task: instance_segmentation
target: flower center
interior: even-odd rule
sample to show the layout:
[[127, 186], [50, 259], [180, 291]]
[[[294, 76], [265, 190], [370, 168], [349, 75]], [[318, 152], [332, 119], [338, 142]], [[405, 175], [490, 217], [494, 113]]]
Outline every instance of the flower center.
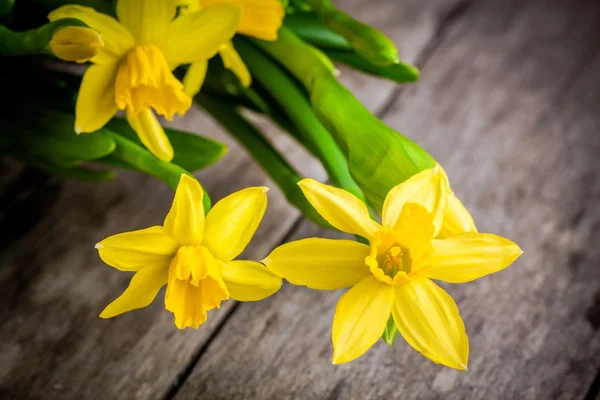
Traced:
[[182, 246], [178, 250], [169, 267], [167, 289], [165, 297], [165, 308], [174, 313], [176, 326], [181, 329], [189, 326], [195, 328], [207, 320], [207, 310], [220, 307], [220, 302], [229, 298], [229, 293], [221, 277], [217, 261], [205, 246]]
[[423, 206], [415, 203], [406, 203], [403, 208], [397, 222], [393, 228], [384, 228], [375, 234], [371, 241], [371, 253], [365, 260], [375, 278], [386, 283], [400, 283], [406, 281], [420, 268], [425, 265], [433, 250], [431, 242], [434, 234], [433, 217]]
[[408, 256], [408, 250], [405, 249], [405, 253], [400, 246], [392, 246], [386, 254], [382, 264], [382, 268], [385, 274], [393, 279], [400, 270], [409, 274], [411, 265], [410, 258], [404, 256]]
[[134, 115], [145, 108], [151, 107], [159, 114], [165, 116], [168, 120], [172, 119], [175, 113], [182, 115], [191, 107], [191, 98], [184, 93], [182, 84], [172, 73], [162, 51], [154, 45], [137, 45], [129, 51], [120, 64], [116, 79], [115, 86], [116, 91], [115, 100], [119, 109], [126, 110]]

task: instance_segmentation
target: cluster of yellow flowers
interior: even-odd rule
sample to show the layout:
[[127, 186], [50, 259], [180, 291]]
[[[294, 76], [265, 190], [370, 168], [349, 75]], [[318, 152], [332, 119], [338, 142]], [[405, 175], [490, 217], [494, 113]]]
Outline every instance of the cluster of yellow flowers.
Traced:
[[[222, 300], [258, 301], [278, 292], [284, 278], [293, 284], [320, 290], [351, 289], [339, 300], [333, 323], [334, 363], [346, 363], [363, 355], [381, 336], [391, 318], [406, 342], [430, 360], [456, 369], [466, 369], [469, 349], [465, 328], [454, 300], [431, 280], [453, 283], [468, 282], [506, 268], [520, 256], [522, 250], [512, 241], [492, 234], [478, 233], [470, 214], [452, 192], [445, 173], [439, 165], [421, 172], [390, 190], [383, 205], [381, 224], [372, 219], [365, 204], [347, 191], [309, 179], [298, 182], [307, 200], [329, 224], [341, 231], [363, 237], [369, 244], [348, 240], [312, 238], [287, 243], [275, 249], [263, 261], [234, 260], [250, 242], [267, 208], [267, 187], [248, 188], [222, 199], [205, 215], [202, 186], [193, 178], [182, 174], [171, 209], [162, 225], [115, 235], [95, 245], [103, 261], [119, 270], [136, 272], [128, 288], [99, 315], [105, 319], [149, 305], [166, 284], [165, 308], [174, 314], [177, 328], [198, 327], [207, 320], [207, 311], [219, 307]], [[265, 40], [275, 40], [285, 12], [279, 0], [204, 0], [164, 1], [118, 0], [116, 19], [82, 6], [68, 5], [51, 12], [49, 19], [78, 18], [102, 35], [73, 30], [70, 41], [58, 36], [51, 46], [62, 58], [82, 62], [88, 59], [94, 64], [86, 70], [77, 101], [75, 129], [78, 133], [95, 131], [107, 123], [121, 109], [145, 146], [159, 158], [167, 161], [173, 158], [173, 149], [154, 113], [169, 119], [188, 110], [205, 77], [208, 59], [218, 54], [245, 86], [250, 85], [250, 74], [230, 41], [237, 31]], [[191, 64], [182, 83], [173, 75], [172, 70], [182, 64]], [[82, 51], [79, 42], [87, 42], [94, 51]], [[187, 40], [192, 36], [203, 40]]]
[[[430, 279], [454, 283], [468, 282], [503, 269], [511, 264], [522, 252], [514, 242], [496, 235], [476, 232], [469, 214], [464, 209], [456, 213], [448, 203], [452, 196], [443, 170], [439, 166], [422, 172], [393, 188], [385, 200], [381, 225], [370, 218], [367, 207], [353, 195], [343, 190], [307, 178], [298, 183], [312, 206], [336, 229], [367, 238], [370, 245], [348, 240], [312, 238], [287, 243], [277, 248], [261, 262], [234, 260], [246, 247], [262, 219], [267, 203], [267, 188], [259, 187], [242, 190], [219, 201], [205, 218], [200, 183], [183, 174], [172, 207], [162, 226], [112, 236], [98, 243], [99, 256], [108, 264], [122, 271], [136, 271], [127, 290], [101, 313], [101, 317], [106, 318], [149, 305], [166, 283], [165, 308], [175, 314], [177, 328], [197, 327], [208, 319], [206, 311], [220, 306], [220, 302], [230, 297], [239, 301], [257, 301], [277, 292], [283, 278], [294, 284], [320, 290], [333, 290], [352, 287], [339, 301], [333, 323], [334, 364], [354, 360], [366, 352], [381, 336], [391, 314], [400, 333], [411, 346], [433, 361], [458, 369], [466, 369], [469, 349], [464, 325], [452, 298]], [[470, 221], [469, 230], [457, 234], [455, 220]]]
[[[193, 97], [200, 89], [204, 80], [209, 59], [219, 52], [226, 67], [231, 69], [246, 86], [250, 84], [250, 75], [239, 55], [235, 51], [230, 40], [238, 32], [268, 40], [275, 40], [284, 16], [284, 10], [280, 0], [164, 0], [156, 1], [118, 0], [117, 5], [118, 21], [89, 7], [70, 5], [60, 7], [49, 14], [50, 21], [71, 18], [79, 19], [101, 34], [101, 40], [86, 28], [73, 28], [62, 31], [51, 45], [55, 53], [63, 59], [84, 62], [89, 59], [93, 64], [85, 73], [77, 100], [75, 128], [76, 133], [92, 132], [101, 128], [120, 110], [125, 111], [128, 121], [146, 147], [161, 160], [170, 161], [175, 153], [154, 113], [172, 121], [175, 114], [184, 115], [191, 106]], [[182, 64], [191, 64], [182, 83], [173, 75], [172, 70]], [[190, 41], [192, 36], [203, 40]], [[175, 18], [178, 10], [184, 14]]]

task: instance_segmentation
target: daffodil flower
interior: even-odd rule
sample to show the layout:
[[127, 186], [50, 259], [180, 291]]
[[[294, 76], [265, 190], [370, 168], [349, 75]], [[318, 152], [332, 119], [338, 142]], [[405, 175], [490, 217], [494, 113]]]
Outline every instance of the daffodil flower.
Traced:
[[191, 106], [191, 98], [183, 91], [183, 85], [171, 72], [177, 65], [208, 59], [218, 52], [221, 46], [232, 38], [240, 22], [241, 8], [236, 5], [218, 5], [200, 12], [175, 18], [177, 5], [171, 0], [117, 0], [117, 14], [119, 21], [88, 7], [73, 5], [65, 5], [51, 12], [48, 17], [52, 21], [67, 18], [77, 18], [100, 33], [104, 41], [104, 47], [90, 60], [93, 64], [84, 74], [76, 104], [75, 132], [79, 133], [96, 131], [106, 124], [118, 110], [125, 110], [127, 119], [146, 147], [161, 160], [170, 161], [173, 157], [173, 149], [154, 113], [171, 120], [175, 114], [183, 115]]
[[472, 232], [462, 233], [441, 239], [437, 238], [442, 229], [448, 201], [448, 184], [440, 167], [422, 172], [393, 188], [386, 197], [382, 213], [382, 225], [371, 219], [367, 207], [353, 195], [343, 190], [307, 178], [299, 183], [307, 199], [328, 222], [339, 230], [367, 238], [371, 245], [348, 240], [312, 238], [287, 243], [274, 250], [263, 262], [269, 269], [294, 284], [321, 290], [333, 290], [352, 287], [338, 302], [333, 323], [332, 335], [334, 347], [333, 362], [337, 364], [351, 361], [365, 353], [381, 337], [391, 313], [400, 333], [411, 346], [433, 361], [456, 369], [466, 369], [469, 350], [465, 328], [454, 301], [444, 290], [434, 283], [431, 279], [454, 283], [468, 282], [498, 271], [510, 265], [522, 252], [516, 244], [507, 239], [491, 234]]
[[196, 180], [186, 175], [182, 175], [171, 209], [162, 226], [154, 226], [146, 229], [114, 235], [98, 243], [96, 247], [102, 260], [118, 270], [136, 272], [128, 287], [122, 295], [105, 308], [99, 317], [108, 318], [136, 309], [146, 307], [153, 301], [161, 287], [166, 284], [165, 307], [174, 314], [176, 326], [180, 329], [187, 327], [197, 328], [206, 321], [208, 310], [220, 307], [221, 301], [231, 298], [241, 301], [258, 301], [278, 291], [282, 280], [256, 261], [234, 260], [244, 249], [254, 234], [264, 214], [267, 204], [266, 187], [253, 187], [232, 194], [218, 202], [205, 217], [202, 200], [204, 191]]
[[[285, 11], [281, 0], [180, 0], [180, 4], [187, 6], [187, 12], [195, 12], [199, 10], [209, 9], [214, 6], [227, 4], [242, 6], [242, 12], [241, 21], [237, 32], [241, 34], [264, 40], [272, 41], [277, 39], [277, 32], [281, 26], [285, 15]], [[251, 75], [239, 54], [235, 50], [231, 41], [227, 41], [221, 45], [219, 52], [225, 67], [231, 70], [240, 80], [243, 86], [248, 87], [251, 83]], [[208, 64], [208, 59], [191, 64], [183, 81], [186, 93], [192, 97], [199, 92], [204, 81]]]

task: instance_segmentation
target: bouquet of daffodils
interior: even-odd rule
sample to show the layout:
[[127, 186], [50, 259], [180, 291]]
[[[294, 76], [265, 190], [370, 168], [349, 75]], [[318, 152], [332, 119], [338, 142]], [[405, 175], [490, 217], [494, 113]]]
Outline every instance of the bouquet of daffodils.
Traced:
[[[175, 191], [173, 204], [162, 225], [111, 236], [96, 245], [101, 259], [118, 270], [135, 272], [128, 288], [99, 315], [106, 319], [150, 304], [166, 284], [165, 308], [173, 314], [177, 328], [197, 328], [207, 320], [207, 312], [226, 300], [258, 301], [278, 291], [283, 281], [319, 290], [349, 289], [338, 302], [332, 327], [333, 363], [346, 363], [359, 357], [381, 338], [391, 347], [399, 332], [409, 345], [431, 360], [456, 369], [466, 369], [469, 349], [465, 328], [454, 300], [432, 280], [461, 284], [507, 268], [521, 253], [519, 246], [507, 239], [478, 231], [471, 216], [452, 191], [445, 171], [426, 151], [373, 116], [337, 79], [333, 60], [362, 72], [402, 83], [417, 81], [419, 70], [400, 61], [395, 46], [386, 36], [335, 8], [329, 0], [80, 0], [71, 2], [54, 0], [0, 0], [0, 52], [4, 71], [0, 83], [11, 102], [3, 106], [5, 131], [0, 135], [0, 151], [48, 172], [69, 178], [101, 182], [113, 178], [116, 168], [134, 169], [162, 180]], [[267, 208], [267, 187], [252, 187], [227, 196], [214, 205], [192, 173], [219, 161], [226, 147], [216, 141], [161, 126], [157, 115], [169, 120], [188, 111], [194, 102], [207, 111], [249, 152], [302, 215], [318, 224], [354, 235], [355, 241], [312, 238], [282, 244], [261, 261], [236, 260], [253, 236]], [[328, 175], [329, 185], [301, 176], [242, 113], [245, 108], [265, 115], [319, 159]]]

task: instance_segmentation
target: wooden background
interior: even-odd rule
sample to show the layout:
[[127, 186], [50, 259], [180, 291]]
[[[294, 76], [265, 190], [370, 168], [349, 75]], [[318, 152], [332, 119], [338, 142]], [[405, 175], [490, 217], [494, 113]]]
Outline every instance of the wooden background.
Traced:
[[[200, 330], [177, 331], [171, 314], [163, 310], [162, 293], [152, 306], [108, 321], [97, 318], [100, 311], [128, 285], [129, 276], [103, 264], [92, 246], [110, 234], [160, 224], [169, 207], [173, 192], [163, 184], [140, 174], [122, 172], [117, 180], [101, 185], [62, 181], [4, 160], [0, 177], [0, 398], [14, 399], [498, 399], [594, 399], [598, 394], [600, 362], [600, 4], [598, 0], [401, 0], [339, 0], [340, 7], [386, 32], [398, 45], [404, 60], [419, 65], [423, 78], [418, 84], [401, 87], [342, 69], [342, 79], [371, 110], [393, 127], [419, 142], [445, 166], [456, 191], [474, 215], [480, 230], [507, 236], [520, 244], [526, 253], [508, 270], [466, 285], [445, 285], [460, 307], [472, 345], [468, 372], [458, 372], [429, 362], [399, 339], [391, 350], [380, 342], [361, 359], [343, 366], [331, 366], [331, 322], [339, 292], [319, 292], [287, 285], [276, 295], [260, 303], [225, 303]], [[260, 168], [208, 118], [195, 109], [177, 125], [228, 142], [231, 150], [221, 163], [197, 175], [215, 200], [249, 185], [272, 185]], [[245, 256], [260, 259], [278, 244], [291, 239], [319, 235], [337, 236], [303, 220], [276, 188], [269, 193], [269, 211]], [[285, 136], [265, 127], [278, 147], [306, 174], [325, 180], [323, 169]]]

